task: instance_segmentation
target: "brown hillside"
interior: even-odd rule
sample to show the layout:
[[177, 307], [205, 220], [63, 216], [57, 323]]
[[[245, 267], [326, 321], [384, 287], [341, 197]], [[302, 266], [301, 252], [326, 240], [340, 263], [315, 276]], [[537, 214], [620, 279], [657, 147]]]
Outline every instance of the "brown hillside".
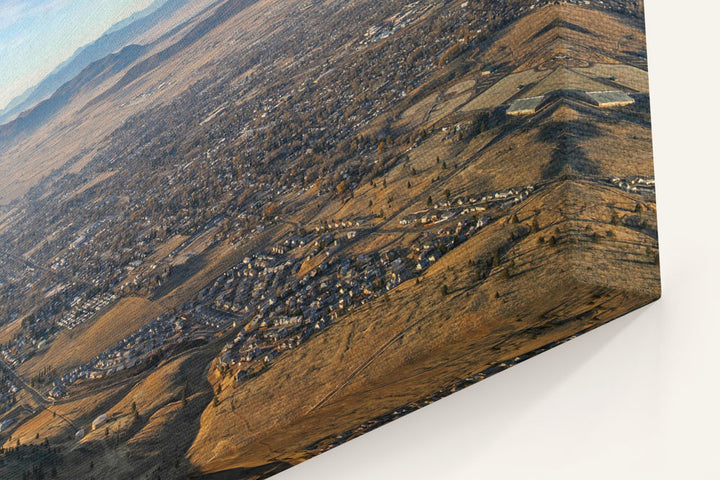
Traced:
[[[192, 462], [207, 471], [253, 466], [278, 461], [296, 462], [293, 452], [331, 434], [344, 431], [396, 406], [419, 400], [449, 384], [502, 361], [571, 335], [573, 331], [598, 326], [622, 311], [647, 303], [658, 295], [654, 278], [655, 267], [640, 260], [646, 247], [655, 247], [652, 237], [638, 242], [634, 231], [618, 230], [614, 237], [605, 237], [604, 229], [610, 229], [611, 203], [625, 209], [633, 202], [623, 194], [571, 181], [554, 186], [516, 210], [522, 222], [529, 221], [536, 206], [544, 210], [537, 218], [543, 229], [513, 246], [503, 264], [493, 269], [488, 279], [481, 285], [474, 282], [473, 267], [467, 266], [467, 259], [490, 255], [512, 227], [501, 221], [448, 255], [430, 269], [418, 286], [411, 281], [339, 323], [301, 349], [287, 353], [265, 374], [223, 394], [219, 407], [209, 406], [203, 414], [200, 432], [189, 453]], [[603, 265], [603, 277], [587, 274], [587, 255], [595, 265]], [[633, 296], [628, 297], [627, 268], [634, 269], [633, 278], [647, 280], [632, 285]], [[538, 237], [548, 237], [556, 231], [558, 246], [538, 245]], [[598, 232], [602, 239], [597, 243], [589, 240], [588, 232]], [[444, 298], [439, 291], [439, 284], [449, 285], [449, 294]], [[629, 243], [636, 244], [637, 258], [631, 250], [619, 253]], [[534, 281], [539, 277], [544, 279], [539, 287]], [[501, 273], [509, 267], [509, 279]], [[557, 292], [566, 292], [559, 302]]]
[[104, 313], [96, 320], [62, 333], [51, 345], [46, 351], [32, 358], [21, 367], [21, 373], [30, 372], [37, 368], [54, 368], [60, 371], [85, 363], [114, 345], [120, 340], [163, 313], [164, 309], [157, 304], [140, 297], [129, 297], [121, 300]]

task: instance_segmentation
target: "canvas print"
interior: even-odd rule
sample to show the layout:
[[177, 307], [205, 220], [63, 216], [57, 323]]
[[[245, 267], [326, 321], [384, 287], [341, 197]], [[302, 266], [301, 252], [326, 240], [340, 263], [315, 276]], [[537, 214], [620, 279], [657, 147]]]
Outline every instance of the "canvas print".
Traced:
[[643, 1], [639, 0], [155, 0], [53, 2], [0, 2], [0, 479], [261, 479], [275, 474], [651, 302], [661, 295]]

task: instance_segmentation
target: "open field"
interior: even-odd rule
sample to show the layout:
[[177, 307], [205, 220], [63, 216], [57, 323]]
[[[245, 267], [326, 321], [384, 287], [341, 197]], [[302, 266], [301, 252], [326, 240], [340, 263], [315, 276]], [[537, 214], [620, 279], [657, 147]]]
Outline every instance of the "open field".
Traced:
[[609, 79], [615, 83], [632, 89], [638, 92], [649, 92], [648, 77], [647, 72], [636, 67], [628, 65], [616, 64], [596, 64], [589, 67], [583, 68], [577, 68], [572, 70], [587, 76], [592, 76]]
[[[527, 15], [508, 27], [502, 42], [496, 42], [483, 54], [484, 64], [495, 65], [511, 60], [518, 71], [534, 68], [547, 69], [554, 65], [561, 64], [583, 66], [593, 63], [614, 64], [623, 63], [624, 58], [619, 58], [618, 39], [623, 38], [622, 47], [624, 51], [644, 53], [646, 46], [645, 35], [641, 25], [618, 16], [610, 15], [597, 10], [579, 8], [568, 5], [559, 5], [552, 8], [541, 9], [531, 15]], [[555, 53], [564, 53], [562, 59], [553, 58]]]
[[523, 93], [525, 97], [532, 97], [541, 96], [560, 89], [568, 89], [588, 91], [597, 91], [606, 90], [608, 86], [561, 67], [553, 72], [528, 91]]
[[39, 353], [22, 366], [20, 373], [32, 372], [39, 365], [48, 365], [62, 371], [86, 362], [115, 344], [129, 334], [164, 312], [163, 308], [158, 304], [139, 297], [129, 297], [121, 300], [104, 312], [93, 322], [89, 322], [69, 331], [64, 332], [43, 352]]
[[100, 184], [104, 181], [110, 178], [119, 172], [111, 170], [100, 174], [96, 177], [89, 181], [79, 189], [72, 193], [67, 199], [70, 200], [80, 195], [84, 192]]
[[454, 85], [446, 90], [445, 95], [455, 95], [463, 93], [472, 88], [476, 85], [476, 81], [472, 79], [468, 80], [465, 80]]
[[522, 72], [514, 73], [505, 77], [494, 85], [464, 106], [462, 110], [466, 112], [495, 107], [508, 101], [519, 92], [521, 86], [536, 82], [548, 76], [551, 72], [545, 71], [527, 70]]

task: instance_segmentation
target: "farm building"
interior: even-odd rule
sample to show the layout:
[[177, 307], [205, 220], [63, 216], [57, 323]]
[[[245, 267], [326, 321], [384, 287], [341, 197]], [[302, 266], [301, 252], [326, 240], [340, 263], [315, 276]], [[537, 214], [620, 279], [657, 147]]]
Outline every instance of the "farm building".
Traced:
[[635, 100], [626, 93], [621, 91], [597, 91], [593, 92], [587, 92], [587, 95], [591, 98], [593, 103], [602, 108], [607, 108], [630, 105], [635, 103]]
[[513, 101], [506, 111], [507, 115], [514, 115], [514, 116], [535, 114], [538, 108], [542, 103], [545, 97], [543, 96], [535, 96], [537, 97], [524, 98]]
[[92, 422], [92, 429], [95, 430], [100, 427], [104, 425], [107, 421], [107, 414], [103, 414], [99, 416]]

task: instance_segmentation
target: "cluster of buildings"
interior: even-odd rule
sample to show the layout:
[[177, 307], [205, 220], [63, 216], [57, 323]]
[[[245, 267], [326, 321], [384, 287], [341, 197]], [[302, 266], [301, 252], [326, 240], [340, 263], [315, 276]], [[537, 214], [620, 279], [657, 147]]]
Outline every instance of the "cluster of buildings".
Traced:
[[[258, 255], [246, 258], [243, 263], [232, 268], [202, 293], [206, 299], [214, 296], [213, 308], [231, 313], [247, 315], [248, 320], [244, 328], [224, 348], [217, 362], [221, 368], [230, 368], [238, 382], [247, 379], [284, 351], [298, 346], [314, 333], [323, 329], [343, 315], [389, 291], [406, 281], [420, 274], [449, 251], [461, 244], [491, 221], [488, 216], [467, 215], [435, 232], [424, 232], [407, 248], [398, 247], [379, 252], [355, 255], [335, 254], [345, 242], [344, 237], [325, 232], [315, 239], [307, 253], [298, 259], [288, 255]], [[299, 276], [301, 266], [319, 256], [319, 260], [314, 268]]]
[[433, 6], [433, 2], [421, 2], [417, 1], [408, 4], [403, 7], [401, 11], [384, 20], [382, 23], [373, 25], [367, 29], [360, 43], [362, 45], [375, 42], [391, 36], [400, 30], [410, 25], [419, 18]]
[[89, 362], [76, 368], [58, 379], [48, 395], [54, 398], [60, 398], [65, 395], [67, 386], [84, 379], [99, 379], [125, 370], [140, 364], [156, 353], [172, 344], [180, 341], [183, 337], [183, 333], [188, 327], [182, 319], [170, 314], [163, 314], [120, 341], [113, 347], [99, 355]]
[[[5, 362], [13, 368], [19, 365], [24, 361], [23, 357], [18, 357], [17, 355], [18, 347], [22, 348], [26, 343], [26, 338], [20, 338], [17, 342], [10, 341], [10, 345], [0, 348], [0, 354]], [[18, 343], [17, 347], [14, 343]]]
[[72, 310], [57, 321], [57, 324], [69, 330], [71, 330], [83, 323], [117, 299], [116, 295], [112, 293], [106, 293], [84, 301], [80, 297], [76, 297], [71, 303]]
[[312, 228], [317, 233], [326, 232], [343, 229], [357, 228], [362, 226], [367, 219], [365, 218], [355, 218], [357, 219], [335, 220], [318, 225]]
[[529, 197], [535, 190], [535, 185], [529, 185], [525, 187], [518, 187], [494, 192], [481, 196], [459, 197], [452, 200], [448, 199], [435, 203], [432, 208], [404, 216], [399, 221], [400, 225], [419, 225], [428, 226], [447, 221], [457, 216], [484, 212], [489, 209], [498, 208], [506, 208], [522, 201]]
[[439, 230], [434, 235], [426, 234], [412, 244], [410, 258], [414, 260], [415, 271], [419, 274], [441, 258], [445, 253], [463, 243], [480, 229], [487, 225], [491, 222], [491, 218], [486, 215], [478, 219], [472, 218], [466, 218], [454, 224], [449, 224]]
[[354, 256], [324, 255], [319, 264], [303, 275], [297, 276], [301, 262], [285, 256], [271, 258], [266, 255], [253, 258], [226, 277], [225, 290], [221, 292], [215, 303], [216, 307], [249, 313], [251, 317], [244, 329], [225, 348], [219, 360], [219, 365], [231, 367], [239, 381], [252, 376], [254, 362], [268, 363], [285, 350], [295, 348], [315, 332], [320, 331], [345, 313], [392, 289], [413, 276], [413, 263], [405, 249], [391, 249], [384, 252]]
[[[123, 149], [120, 143], [107, 150], [107, 165], [98, 170], [89, 169], [81, 175], [56, 178], [43, 187], [57, 189], [60, 201], [29, 203], [17, 219], [32, 218], [33, 229], [24, 228], [22, 234], [12, 242], [12, 249], [25, 252], [41, 237], [44, 248], [33, 250], [31, 258], [35, 264], [50, 266], [48, 271], [24, 272], [11, 294], [22, 299], [24, 285], [31, 285], [30, 277], [50, 280], [49, 296], [37, 312], [37, 326], [48, 324], [71, 329], [89, 318], [94, 307], [68, 307], [75, 297], [89, 298], [115, 291], [123, 294], [154, 287], [160, 280], [154, 272], [146, 276], [134, 274], [126, 290], [118, 289], [158, 246], [171, 235], [192, 235], [214, 217], [222, 213], [232, 220], [232, 231], [248, 230], [259, 218], [268, 199], [281, 196], [291, 190], [302, 190], [314, 183], [315, 178], [287, 175], [259, 175], [254, 165], [240, 159], [230, 161], [221, 154], [219, 147], [226, 138], [235, 141], [242, 138], [245, 159], [265, 154], [268, 138], [277, 138], [276, 127], [280, 124], [295, 125], [295, 121], [279, 120], [279, 111], [290, 117], [314, 118], [318, 105], [328, 107], [333, 114], [319, 123], [301, 126], [308, 145], [338, 145], [354, 136], [392, 102], [404, 96], [408, 86], [433, 68], [432, 54], [417, 60], [410, 71], [392, 81], [386, 78], [387, 65], [403, 65], [406, 59], [402, 50], [373, 52], [345, 68], [326, 67], [326, 75], [312, 77], [296, 87], [271, 90], [245, 106], [242, 125], [214, 125], [210, 148], [201, 159], [182, 159], [175, 170], [160, 176], [145, 175], [132, 182], [133, 189], [117, 189], [122, 182], [112, 176], [93, 184], [102, 173], [115, 168], [115, 160], [122, 158], [132, 165], [140, 149]], [[388, 19], [388, 24], [400, 29], [418, 17], [430, 4], [415, 2]], [[359, 69], [373, 81], [372, 96], [366, 87], [361, 96], [353, 85]], [[241, 204], [230, 200], [247, 191], [258, 192], [254, 199]], [[306, 153], [305, 147], [288, 153], [287, 164]], [[443, 34], [442, 41], [432, 47], [440, 50], [452, 42], [451, 35]], [[92, 221], [57, 222], [58, 218], [86, 218]], [[214, 108], [217, 122], [223, 109]], [[7, 286], [0, 282], [0, 294], [4, 294]], [[248, 80], [246, 89], [258, 84]], [[46, 341], [51, 342], [55, 331], [47, 336]], [[12, 313], [14, 303], [6, 309]]]
[[[251, 377], [284, 351], [295, 348], [345, 314], [420, 274], [452, 249], [461, 244], [491, 221], [490, 210], [506, 208], [524, 200], [535, 192], [536, 186], [528, 185], [475, 196], [448, 199], [435, 203], [432, 208], [403, 218], [401, 224], [427, 226], [443, 224], [437, 231], [425, 230], [406, 248], [398, 247], [379, 252], [357, 255], [344, 255], [341, 250], [350, 243], [357, 232], [351, 229], [362, 226], [362, 220], [341, 220], [324, 223], [312, 229], [313, 233], [292, 235], [261, 253], [246, 257], [201, 291], [195, 301], [185, 305], [187, 318], [165, 313], [122, 340], [112, 348], [56, 380], [48, 395], [53, 398], [64, 398], [69, 386], [80, 380], [102, 378], [131, 368], [184, 339], [192, 337], [191, 324], [215, 332], [242, 326], [233, 340], [226, 344], [217, 362], [218, 367], [230, 369], [238, 382]], [[630, 179], [611, 178], [609, 183], [628, 191], [654, 190], [653, 178], [634, 177]], [[113, 299], [104, 295], [82, 306], [97, 309]], [[9, 350], [3, 348], [0, 353], [11, 366], [19, 362]], [[315, 264], [308, 270], [302, 265]]]
[[[441, 201], [435, 205], [436, 211], [450, 212], [458, 221], [449, 222], [436, 232], [425, 231], [408, 247], [358, 255], [343, 255], [342, 250], [352, 239], [346, 230], [361, 225], [357, 220], [334, 221], [315, 228], [314, 234], [293, 235], [267, 249], [269, 253], [259, 253], [245, 258], [201, 291], [195, 301], [185, 306], [194, 325], [205, 327], [213, 332], [244, 325], [232, 341], [227, 344], [218, 360], [218, 365], [232, 370], [238, 382], [248, 378], [284, 351], [295, 347], [345, 314], [416, 276], [490, 222], [490, 216], [476, 214], [490, 207], [501, 207], [519, 202], [535, 191], [533, 186], [500, 191], [482, 196]], [[183, 317], [165, 314], [143, 327], [91, 361], [66, 374], [57, 381], [49, 394], [55, 398], [63, 398], [69, 385], [79, 380], [102, 378], [138, 365], [152, 355], [191, 335], [188, 321]], [[301, 268], [311, 262], [314, 266], [301, 275]]]
[[[245, 141], [242, 150], [248, 158], [265, 156], [267, 139], [275, 136], [273, 128], [291, 128], [294, 122], [280, 119], [280, 114], [290, 113], [289, 118], [314, 118], [318, 104], [329, 112], [327, 117], [301, 127], [308, 145], [341, 145], [401, 97], [437, 64], [432, 52], [406, 66], [408, 48], [372, 51], [352, 63], [334, 66], [301, 84], [258, 96], [243, 110], [243, 121], [231, 132], [219, 124], [216, 144], [197, 159], [184, 159], [169, 174], [132, 177], [133, 189], [113, 191], [117, 184], [108, 181], [108, 191], [100, 194], [91, 189], [52, 205], [37, 203], [24, 215], [45, 228], [23, 233], [23, 240], [12, 248], [30, 245], [32, 238], [45, 238], [43, 246], [30, 256], [37, 265], [49, 265], [49, 273], [27, 269], [13, 282], [0, 280], [0, 294], [22, 299], [24, 286], [34, 284], [41, 275], [58, 278], [32, 326], [0, 348], [0, 354], [13, 368], [51, 341], [61, 329], [72, 330], [109, 305], [120, 293], [119, 285], [137, 289], [148, 288], [157, 280], [156, 272], [136, 273], [145, 267], [147, 257], [172, 235], [187, 235], [191, 239], [176, 249], [184, 248], [208, 225], [219, 228], [218, 217], [231, 220], [218, 239], [232, 236], [234, 232], [260, 231], [263, 206], [291, 191], [303, 191], [316, 179], [275, 175], [256, 171], [250, 163], [222, 158], [220, 146], [226, 138]], [[444, 223], [438, 232], [429, 232], [409, 247], [353, 257], [341, 255], [343, 246], [358, 235], [362, 219], [339, 221], [315, 227], [314, 235], [294, 236], [235, 267], [202, 291], [190, 310], [196, 324], [218, 332], [243, 319], [248, 325], [223, 352], [223, 362], [247, 373], [247, 362], [269, 361], [285, 349], [293, 348], [349, 310], [372, 299], [420, 273], [491, 220], [485, 210], [510, 206], [527, 198], [535, 189], [530, 186], [495, 192], [489, 195], [436, 202], [430, 209], [402, 218], [400, 224], [429, 226]], [[68, 386], [81, 379], [100, 378], [130, 368], [184, 336], [183, 324], [175, 316], [160, 317], [97, 357], [60, 378], [50, 393], [62, 398]], [[394, 34], [411, 24], [434, 5], [430, 2], [412, 2], [396, 14], [367, 30], [362, 41], [368, 44]], [[646, 178], [613, 179], [610, 183], [629, 192], [654, 192], [654, 180]], [[564, 2], [619, 9], [632, 2], [578, 0]], [[431, 47], [435, 53], [444, 51], [458, 40], [451, 34], [442, 33]], [[115, 154], [108, 152], [109, 164], [128, 155], [127, 165], [135, 164], [131, 155], [147, 154], [137, 148]], [[629, 102], [625, 95], [593, 92], [599, 102]], [[69, 192], [78, 192], [70, 177], [52, 187]], [[308, 152], [305, 144], [288, 153], [287, 164]], [[317, 261], [315, 268], [297, 278], [305, 260]], [[63, 271], [88, 280], [88, 285], [73, 284]], [[540, 1], [519, 7], [525, 9], [558, 2]], [[259, 192], [250, 200], [236, 201], [247, 191]], [[309, 254], [290, 255], [312, 244]], [[72, 218], [75, 222], [61, 225], [56, 218]], [[358, 78], [370, 86], [353, 87]], [[84, 224], [78, 218], [101, 218]], [[386, 75], [391, 69], [398, 72], [393, 79]], [[464, 20], [458, 15], [456, 23], [461, 26]], [[129, 272], [135, 271], [134, 279], [129, 281]], [[5, 290], [11, 283], [16, 290]]]
[[0, 413], [5, 411], [11, 407], [15, 403], [16, 399], [16, 395], [18, 391], [18, 387], [14, 383], [11, 378], [3, 374], [0, 378], [0, 409], [1, 407]]
[[197, 324], [201, 325], [215, 331], [219, 331], [223, 330], [232, 324], [237, 324], [237, 317], [217, 309], [202, 305], [199, 305], [194, 308], [193, 318]]
[[655, 196], [655, 179], [652, 177], [642, 177], [636, 176], [629, 178], [622, 179], [624, 178], [613, 177], [608, 180], [615, 187], [631, 193], [637, 193], [653, 197]]

